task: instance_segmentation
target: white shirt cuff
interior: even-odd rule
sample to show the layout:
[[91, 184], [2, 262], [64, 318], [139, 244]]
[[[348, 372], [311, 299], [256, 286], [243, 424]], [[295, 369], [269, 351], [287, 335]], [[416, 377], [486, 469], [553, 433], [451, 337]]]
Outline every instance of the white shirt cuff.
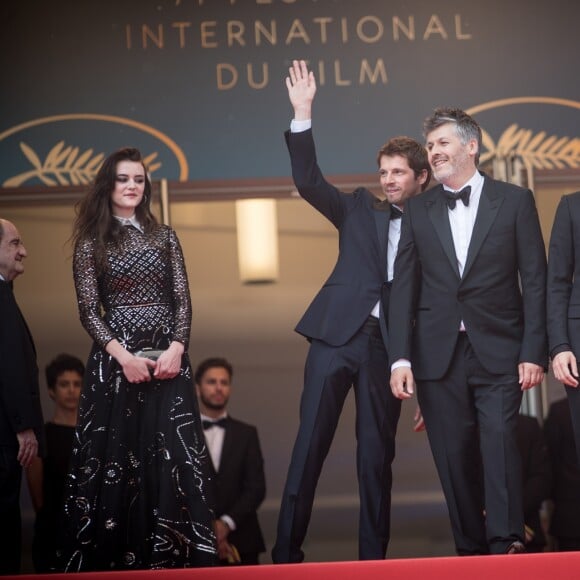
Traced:
[[235, 523], [231, 517], [227, 515], [223, 515], [218, 518], [222, 521], [227, 524], [230, 529], [230, 531], [235, 531], [236, 527]]
[[396, 361], [391, 365], [391, 372], [392, 372], [396, 369], [402, 367], [411, 368], [411, 364], [409, 360], [405, 359], [400, 359]]
[[290, 126], [291, 133], [296, 133], [303, 132], [309, 129], [311, 129], [312, 125], [312, 119], [304, 120], [298, 120], [292, 119]]

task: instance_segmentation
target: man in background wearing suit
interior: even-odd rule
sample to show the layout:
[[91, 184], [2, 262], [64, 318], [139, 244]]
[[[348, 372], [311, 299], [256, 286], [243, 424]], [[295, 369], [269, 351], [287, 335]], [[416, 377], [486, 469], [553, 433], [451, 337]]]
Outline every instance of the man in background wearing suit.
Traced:
[[400, 402], [389, 392], [386, 323], [381, 307], [381, 296], [387, 300], [400, 228], [401, 211], [407, 199], [419, 193], [429, 181], [430, 173], [426, 152], [419, 143], [406, 137], [393, 138], [379, 151], [378, 160], [381, 189], [380, 199], [362, 187], [349, 194], [340, 191], [325, 180], [318, 166], [311, 127], [311, 109], [316, 90], [315, 77], [303, 61], [294, 61], [286, 82], [295, 117], [286, 138], [291, 160], [293, 178], [300, 195], [336, 227], [339, 235], [339, 254], [334, 270], [297, 325], [296, 330], [311, 342], [305, 366], [304, 386], [300, 407], [300, 424], [291, 459], [279, 514], [276, 543], [271, 554], [275, 563], [301, 562], [305, 558], [302, 549], [311, 515], [315, 492], [323, 464], [329, 450], [348, 391], [354, 387], [356, 404], [357, 469], [360, 500], [359, 533], [359, 559], [384, 559], [390, 534], [391, 466], [395, 453], [395, 434], [400, 412]]
[[44, 452], [43, 433], [43, 420], [40, 401], [36, 352], [30, 332], [13, 295], [12, 281], [24, 271], [23, 261], [27, 254], [19, 233], [13, 223], [0, 218], [0, 523], [0, 574], [16, 574], [20, 573], [21, 545], [20, 491], [23, 466], [28, 467], [34, 458]]
[[212, 460], [213, 471], [212, 477], [215, 506], [215, 529], [221, 563], [259, 564], [259, 554], [266, 550], [257, 515], [257, 511], [265, 496], [266, 489], [262, 454], [256, 428], [229, 416], [226, 409], [230, 397], [233, 372], [233, 366], [224, 358], [209, 358], [199, 364], [194, 377], [207, 446]]
[[391, 295], [389, 315], [392, 393], [400, 399], [411, 398], [417, 380], [418, 399], [449, 512], [458, 555], [514, 553], [524, 551], [524, 519], [522, 501], [521, 465], [516, 437], [517, 419], [523, 391], [541, 383], [547, 363], [545, 299], [546, 265], [544, 245], [532, 191], [492, 179], [476, 170], [482, 145], [481, 129], [472, 117], [457, 109], [437, 109], [423, 127], [433, 175], [441, 184], [406, 203]]
[[551, 234], [549, 249], [547, 299], [548, 331], [550, 353], [554, 375], [565, 387], [570, 409], [576, 444], [576, 449], [580, 465], [580, 394], [577, 356], [580, 351], [580, 277], [576, 279], [576, 272], [580, 272], [580, 191], [562, 197], [557, 209]]

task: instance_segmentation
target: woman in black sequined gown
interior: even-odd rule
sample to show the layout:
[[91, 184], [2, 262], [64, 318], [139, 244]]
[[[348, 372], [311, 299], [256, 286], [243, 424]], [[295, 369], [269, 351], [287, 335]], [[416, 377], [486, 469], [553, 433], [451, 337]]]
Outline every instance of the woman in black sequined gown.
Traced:
[[[87, 365], [65, 499], [64, 529], [67, 536], [59, 557], [65, 571], [186, 567], [214, 565], [216, 552], [207, 482], [207, 456], [187, 352], [190, 331], [191, 307], [187, 276], [179, 242], [172, 228], [157, 223], [149, 208], [151, 188], [140, 154], [136, 149], [121, 149], [105, 160], [89, 193], [81, 203], [74, 231], [74, 278], [81, 322], [94, 341]], [[143, 349], [165, 350], [156, 362], [133, 354]]]

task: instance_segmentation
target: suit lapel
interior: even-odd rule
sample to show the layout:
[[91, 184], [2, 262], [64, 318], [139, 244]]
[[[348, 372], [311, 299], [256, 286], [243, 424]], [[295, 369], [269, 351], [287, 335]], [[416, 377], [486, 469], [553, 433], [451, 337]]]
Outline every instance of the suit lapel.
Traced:
[[28, 337], [31, 348], [36, 357], [36, 351], [35, 344], [33, 339], [32, 334], [15, 298], [13, 291], [13, 283], [0, 280], [0, 287], [2, 291], [6, 293], [7, 297], [18, 316], [20, 321]]
[[437, 196], [433, 199], [426, 202], [426, 206], [427, 212], [441, 243], [444, 251], [448, 258], [453, 270], [456, 274], [458, 278], [460, 277], [449, 219], [447, 206], [442, 193], [442, 187], [439, 185], [439, 191]]
[[483, 243], [493, 223], [496, 218], [500, 207], [503, 202], [503, 196], [499, 195], [493, 185], [493, 182], [486, 176], [481, 194], [475, 222], [468, 250], [463, 276], [464, 280], [468, 274]]
[[380, 264], [384, 266], [384, 276], [386, 280], [387, 258], [388, 234], [388, 229], [390, 213], [385, 211], [381, 211], [373, 210], [374, 218], [376, 229]]

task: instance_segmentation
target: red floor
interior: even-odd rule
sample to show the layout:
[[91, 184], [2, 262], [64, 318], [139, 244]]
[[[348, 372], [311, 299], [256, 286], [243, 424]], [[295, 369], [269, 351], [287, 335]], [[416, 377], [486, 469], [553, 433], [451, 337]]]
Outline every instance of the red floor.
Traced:
[[[580, 580], [580, 552], [569, 552], [503, 556], [426, 558], [357, 562], [309, 563], [289, 565], [265, 565], [249, 567], [190, 569], [152, 571], [83, 573], [74, 577], [91, 580], [136, 580], [148, 577], [152, 580], [155, 576], [172, 580], [302, 580], [312, 578], [318, 580], [474, 580], [553, 580]], [[43, 577], [52, 580], [70, 580], [71, 574], [57, 574]], [[31, 575], [13, 577], [22, 580], [42, 577]]]

